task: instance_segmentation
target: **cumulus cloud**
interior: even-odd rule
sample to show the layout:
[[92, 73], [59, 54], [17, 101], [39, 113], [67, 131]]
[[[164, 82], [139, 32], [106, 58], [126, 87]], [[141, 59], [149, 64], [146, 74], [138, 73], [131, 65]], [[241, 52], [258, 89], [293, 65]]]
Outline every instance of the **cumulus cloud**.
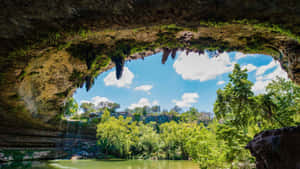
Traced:
[[196, 93], [185, 93], [182, 95], [182, 99], [180, 100], [172, 100], [173, 104], [174, 103], [179, 107], [190, 107], [192, 103], [196, 103], [198, 98], [199, 98], [199, 95]]
[[235, 56], [235, 60], [238, 60], [242, 58], [247, 57], [247, 55], [240, 52], [236, 52]]
[[267, 65], [262, 66], [257, 69], [256, 74], [257, 76], [262, 75], [269, 69], [270, 69], [278, 65], [274, 59], [273, 61], [272, 61]]
[[249, 73], [250, 72], [251, 72], [257, 69], [257, 67], [252, 64], [249, 64], [242, 66], [242, 69], [247, 69]]
[[256, 94], [260, 94], [265, 93], [265, 90], [267, 86], [271, 81], [269, 80], [259, 80], [258, 82], [257, 80], [252, 88], [253, 92]]
[[252, 89], [255, 94], [258, 94], [265, 93], [265, 90], [267, 86], [271, 81], [276, 79], [276, 77], [280, 77], [286, 79], [288, 79], [288, 75], [287, 74], [281, 67], [279, 63], [278, 63], [274, 66], [278, 66], [277, 67], [274, 71], [270, 73], [265, 75], [261, 75], [256, 77], [256, 81]]
[[218, 76], [228, 72], [232, 71], [234, 66], [234, 63], [230, 61], [230, 57], [229, 57], [228, 53], [225, 52], [221, 54], [217, 57], [209, 57], [208, 53], [206, 51], [204, 54], [192, 53], [188, 54], [190, 55], [186, 55], [186, 52], [182, 52], [176, 60], [173, 66], [175, 70], [178, 74], [182, 76], [183, 79], [188, 80], [198, 80], [202, 82], [205, 81], [209, 80], [214, 79]]
[[221, 85], [225, 83], [225, 81], [221, 80], [223, 81], [219, 81], [218, 80], [217, 85]]
[[114, 102], [105, 97], [96, 96], [94, 97], [90, 100], [82, 100], [80, 103], [80, 104], [85, 103], [90, 103], [94, 104], [96, 109], [104, 107], [104, 105], [107, 105], [107, 103], [112, 103]]
[[101, 102], [111, 102], [108, 98], [104, 97], [96, 96], [91, 99], [94, 104], [99, 104]]
[[125, 87], [129, 88], [132, 83], [133, 77], [134, 79], [134, 74], [126, 67], [124, 67], [124, 69], [122, 77], [118, 80], [116, 78], [116, 71], [111, 72], [104, 78], [104, 82], [106, 86], [115, 86], [120, 88], [121, 87]]
[[245, 54], [240, 52], [236, 52], [235, 56], [235, 60], [237, 60], [247, 57], [251, 56], [254, 57], [258, 55], [256, 54]]
[[79, 103], [92, 103], [96, 105], [97, 105], [101, 102], [113, 102], [111, 101], [107, 98], [105, 97], [96, 96], [94, 97], [89, 101], [87, 100], [83, 100]]
[[134, 90], [139, 91], [143, 91], [147, 93], [148, 94], [150, 94], [150, 90], [154, 87], [151, 85], [142, 85], [140, 86], [136, 86], [138, 87], [134, 88]]
[[127, 108], [132, 109], [139, 107], [143, 107], [146, 106], [151, 107], [155, 105], [158, 105], [159, 104], [157, 100], [154, 100], [151, 105], [151, 102], [146, 98], [142, 98], [136, 103], [131, 104], [131, 105]]
[[152, 103], [152, 106], [160, 105], [158, 104], [160, 103], [156, 100], [155, 99]]

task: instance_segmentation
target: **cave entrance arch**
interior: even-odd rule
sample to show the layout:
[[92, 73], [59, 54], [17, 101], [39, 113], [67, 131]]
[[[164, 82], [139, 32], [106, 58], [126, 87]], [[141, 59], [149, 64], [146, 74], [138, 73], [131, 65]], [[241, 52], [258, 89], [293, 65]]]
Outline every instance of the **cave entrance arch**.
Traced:
[[[300, 1], [296, 0], [275, 0], [271, 1], [233, 0], [227, 1], [213, 0], [183, 0], [150, 0], [132, 1], [122, 0], [114, 1], [106, 0], [101, 2], [88, 0], [87, 1], [65, 0], [59, 2], [41, 1], [33, 1], [29, 2], [5, 0], [0, 15], [2, 19], [0, 23], [0, 73], [0, 90], [0, 111], [1, 127], [9, 131], [17, 131], [21, 128], [35, 128], [51, 130], [57, 130], [54, 124], [56, 115], [60, 112], [66, 98], [71, 96], [77, 87], [86, 82], [91, 85], [93, 77], [113, 66], [113, 60], [120, 68], [124, 60], [147, 56], [158, 50], [173, 51], [178, 48], [183, 48], [194, 51], [201, 51], [206, 48], [210, 49], [243, 51], [247, 53], [256, 52], [270, 55], [279, 61], [294, 82], [300, 84], [299, 63]], [[71, 53], [78, 50], [84, 54], [79, 56]], [[134, 44], [135, 48], [128, 48], [128, 44]], [[291, 133], [297, 133], [298, 129], [291, 129]], [[283, 130], [282, 133], [290, 133]], [[278, 130], [273, 132], [279, 134]]]
[[[293, 72], [297, 71], [297, 55], [299, 48], [298, 42], [292, 37], [277, 30], [277, 32], [269, 27], [255, 24], [243, 23], [245, 21], [236, 21], [233, 23], [226, 23], [202, 22], [196, 27], [187, 27], [179, 26], [174, 24], [144, 27], [140, 27], [132, 29], [112, 29], [99, 31], [81, 30], [77, 33], [71, 34], [55, 34], [56, 39], [48, 39], [48, 46], [42, 46], [26, 50], [17, 51], [10, 54], [10, 58], [14, 58], [22, 57], [24, 60], [15, 60], [11, 62], [15, 64], [20, 63], [19, 67], [14, 67], [14, 71], [5, 72], [3, 77], [11, 83], [3, 83], [0, 88], [6, 92], [2, 93], [1, 102], [7, 112], [1, 115], [9, 120], [11, 118], [20, 117], [19, 123], [24, 124], [24, 119], [31, 121], [38, 119], [39, 123], [45, 124], [55, 122], [63, 107], [66, 98], [70, 97], [75, 90], [85, 84], [87, 90], [92, 86], [94, 79], [102, 72], [116, 66], [116, 77], [120, 78], [122, 74], [123, 66], [126, 60], [132, 60], [146, 57], [154, 53], [163, 51], [162, 63], [165, 63], [169, 55], [174, 58], [177, 50], [184, 50], [191, 52], [203, 53], [204, 50], [233, 51], [238, 51], [246, 53], [258, 53], [270, 55], [281, 63], [282, 68], [287, 71], [291, 79], [297, 82], [297, 75]], [[61, 36], [65, 37], [60, 39]]]

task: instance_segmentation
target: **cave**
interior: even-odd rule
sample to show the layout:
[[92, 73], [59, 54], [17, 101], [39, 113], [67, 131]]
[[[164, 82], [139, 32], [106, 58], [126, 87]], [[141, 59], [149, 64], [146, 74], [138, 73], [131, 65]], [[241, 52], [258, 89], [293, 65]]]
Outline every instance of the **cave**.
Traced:
[[[174, 57], [178, 50], [201, 53], [205, 50], [234, 51], [265, 54], [269, 55], [280, 62], [281, 66], [288, 74], [290, 79], [300, 85], [300, 2], [296, 0], [205, 0], [132, 0], [128, 1], [122, 0], [113, 1], [109, 0], [94, 1], [90, 0], [81, 1], [69, 0], [56, 1], [20, 0], [16, 1], [4, 0], [2, 4], [0, 26], [0, 87], [1, 91], [0, 104], [0, 147], [3, 152], [12, 148], [25, 149], [29, 147], [40, 151], [35, 158], [46, 159], [59, 158], [64, 146], [61, 142], [72, 137], [66, 137], [66, 124], [59, 122], [60, 113], [67, 98], [71, 97], [77, 88], [84, 85], [88, 91], [97, 76], [103, 72], [115, 66], [117, 70], [116, 77], [120, 79], [125, 61], [143, 58], [159, 52], [163, 52], [162, 65], [170, 57]], [[300, 168], [300, 127], [291, 127], [276, 130], [266, 131], [257, 135], [247, 146], [256, 158], [256, 164], [258, 169], [271, 168]], [[95, 131], [91, 129], [85, 129], [84, 139], [95, 140]], [[5, 161], [4, 154], [0, 152], [0, 161]], [[274, 146], [279, 147], [281, 153], [274, 151]], [[279, 144], [275, 144], [271, 140], [279, 140]], [[74, 126], [74, 134], [79, 126]]]

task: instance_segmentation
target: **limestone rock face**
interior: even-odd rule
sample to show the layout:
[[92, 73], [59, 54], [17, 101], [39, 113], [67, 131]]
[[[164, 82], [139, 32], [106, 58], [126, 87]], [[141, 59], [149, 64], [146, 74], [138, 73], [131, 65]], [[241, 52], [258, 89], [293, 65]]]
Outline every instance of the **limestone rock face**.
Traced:
[[[79, 1], [75, 0], [45, 1], [36, 0], [26, 1], [2, 0], [0, 15], [0, 69], [0, 109], [0, 118], [4, 121], [12, 121], [17, 115], [19, 124], [26, 118], [28, 122], [37, 119], [44, 123], [53, 119], [61, 110], [66, 97], [71, 96], [78, 86], [76, 81], [72, 78], [80, 73], [82, 79], [87, 79], [92, 83], [91, 76], [87, 70], [91, 65], [85, 65], [82, 61], [76, 59], [67, 52], [61, 49], [71, 45], [86, 42], [92, 46], [96, 46], [103, 42], [108, 47], [113, 45], [117, 39], [133, 39], [139, 42], [153, 42], [157, 40], [160, 44], [178, 38], [178, 43], [182, 37], [188, 46], [199, 43], [198, 47], [204, 44], [214, 44], [234, 50], [241, 50], [246, 43], [250, 47], [265, 46], [275, 48], [280, 55], [278, 59], [294, 82], [300, 83], [299, 45], [295, 38], [288, 38], [284, 35], [274, 33], [273, 29], [258, 31], [257, 27], [248, 28], [239, 26], [216, 27], [212, 24], [204, 25], [199, 28], [199, 23], [206, 21], [230, 23], [235, 20], [255, 20], [259, 23], [276, 24], [287, 30], [286, 34], [300, 35], [300, 1], [296, 0], [244, 0], [188, 0], [184, 1], [180, 0], [100, 0], [89, 0]], [[162, 37], [158, 30], [150, 29], [146, 27], [167, 25], [174, 24], [198, 30], [198, 35], [192, 32], [182, 31], [181, 37], [166, 36]], [[92, 36], [80, 30], [87, 30], [93, 32]], [[74, 36], [73, 32], [80, 32], [80, 38]], [[136, 28], [146, 28], [141, 34]], [[108, 30], [116, 30], [110, 34], [103, 34]], [[172, 51], [175, 49], [167, 49], [168, 46], [161, 46], [166, 50]], [[30, 46], [32, 50], [24, 51]], [[182, 44], [182, 48], [187, 47]]]
[[42, 129], [24, 128], [19, 128], [8, 126], [0, 126], [0, 162], [18, 161], [33, 160], [44, 160], [55, 159], [70, 158], [74, 155], [80, 155], [86, 157], [91, 157], [95, 158], [98, 149], [97, 145], [96, 132], [95, 128], [89, 128], [82, 126], [78, 123], [71, 123], [64, 126], [69, 126], [63, 129], [57, 130]]
[[247, 148], [250, 149], [252, 155], [256, 157], [256, 165], [257, 169], [299, 169], [300, 167], [300, 126], [296, 127], [289, 127], [280, 129], [264, 131], [256, 135], [252, 141], [247, 145]]

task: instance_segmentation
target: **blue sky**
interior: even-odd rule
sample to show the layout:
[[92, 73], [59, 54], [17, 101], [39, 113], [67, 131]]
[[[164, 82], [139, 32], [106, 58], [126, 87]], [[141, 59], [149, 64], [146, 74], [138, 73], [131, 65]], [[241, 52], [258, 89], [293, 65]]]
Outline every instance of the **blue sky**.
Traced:
[[161, 64], [161, 59], [162, 53], [155, 54], [144, 59], [136, 60], [126, 63], [123, 75], [120, 80], [116, 80], [114, 68], [98, 76], [94, 85], [88, 93], [84, 88], [79, 88], [74, 95], [78, 103], [85, 102], [92, 102], [96, 104], [102, 101], [110, 101], [120, 103], [121, 109], [145, 106], [160, 105], [162, 109], [169, 109], [177, 105], [185, 110], [192, 106], [197, 108], [200, 111], [208, 111], [212, 112], [213, 108], [213, 104], [216, 98], [216, 90], [225, 86], [228, 81], [228, 74], [232, 71], [234, 63], [238, 63], [243, 67], [248, 67], [249, 80], [255, 84], [253, 90], [256, 94], [263, 93], [266, 85], [277, 76], [287, 78], [287, 74], [282, 70], [278, 63], [269, 56], [256, 54], [247, 55], [238, 52], [222, 53], [217, 57], [210, 57], [209, 53], [202, 54], [190, 53], [187, 56], [186, 52], [178, 52], [175, 60], [169, 58], [165, 65]]

